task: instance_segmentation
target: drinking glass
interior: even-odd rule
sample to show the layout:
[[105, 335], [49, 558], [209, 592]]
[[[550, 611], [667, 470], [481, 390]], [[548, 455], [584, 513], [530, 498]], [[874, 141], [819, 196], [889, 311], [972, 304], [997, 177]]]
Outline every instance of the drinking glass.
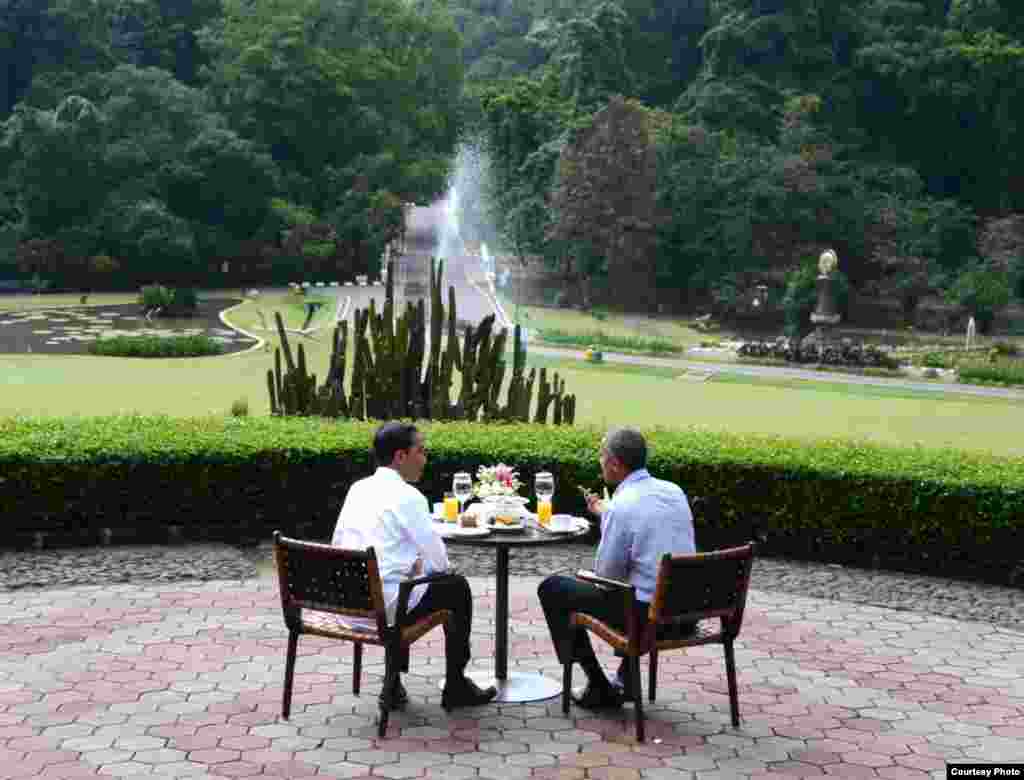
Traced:
[[537, 498], [538, 516], [538, 520], [543, 526], [550, 517], [551, 513], [551, 501], [554, 491], [554, 480], [552, 474], [548, 472], [538, 472], [535, 477], [534, 487]]
[[466, 472], [457, 472], [453, 478], [453, 490], [455, 495], [459, 502], [459, 509], [460, 513], [464, 510], [465, 502], [472, 496], [472, 479], [470, 474]]
[[446, 492], [444, 498], [444, 517], [446, 522], [456, 522], [458, 515], [458, 504], [454, 495], [450, 492]]

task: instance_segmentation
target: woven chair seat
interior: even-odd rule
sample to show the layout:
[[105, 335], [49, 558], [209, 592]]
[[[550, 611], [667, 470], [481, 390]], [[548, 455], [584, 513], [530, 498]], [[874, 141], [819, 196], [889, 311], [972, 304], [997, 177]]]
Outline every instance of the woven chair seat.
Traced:
[[[595, 617], [585, 613], [572, 613], [570, 621], [573, 626], [583, 627], [597, 635], [617, 651], [627, 656], [643, 656], [651, 651], [649, 630], [636, 649], [630, 648], [630, 639], [626, 632], [611, 626]], [[666, 650], [722, 642], [722, 630], [710, 622], [699, 622], [694, 632], [674, 636], [669, 626], [658, 626], [656, 650]]]
[[[323, 637], [380, 646], [384, 646], [386, 642], [375, 628], [344, 624], [336, 614], [305, 610], [302, 614], [302, 632]], [[402, 644], [408, 646], [437, 626], [445, 623], [450, 615], [450, 610], [438, 610], [403, 628], [400, 633]]]

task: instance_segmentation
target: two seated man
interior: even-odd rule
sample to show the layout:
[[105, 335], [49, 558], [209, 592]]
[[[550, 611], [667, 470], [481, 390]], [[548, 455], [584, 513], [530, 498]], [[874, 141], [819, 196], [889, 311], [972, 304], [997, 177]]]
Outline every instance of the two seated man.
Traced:
[[[372, 447], [378, 467], [374, 474], [353, 484], [346, 497], [332, 540], [333, 545], [353, 549], [375, 548], [389, 621], [394, 619], [401, 579], [446, 571], [451, 568], [444, 543], [433, 525], [428, 499], [413, 485], [421, 479], [428, 458], [423, 434], [411, 423], [388, 422], [377, 428]], [[591, 493], [587, 497], [588, 509], [601, 518], [601, 538], [594, 569], [599, 576], [627, 581], [637, 588], [636, 619], [645, 623], [661, 556], [695, 552], [693, 521], [687, 497], [678, 485], [652, 477], [647, 470], [647, 447], [643, 435], [631, 428], [617, 428], [608, 432], [599, 451], [603, 480], [615, 489], [611, 500], [603, 501]], [[616, 707], [631, 696], [621, 665], [614, 684], [604, 674], [584, 629], [569, 626], [569, 613], [583, 611], [615, 627], [625, 626], [622, 602], [593, 585], [569, 576], [551, 575], [539, 587], [538, 594], [560, 662], [578, 662], [589, 679], [584, 693], [575, 699], [578, 705], [590, 709]], [[464, 674], [471, 654], [472, 594], [465, 577], [415, 587], [409, 597], [409, 623], [441, 608], [452, 612], [445, 630], [446, 680], [441, 702], [445, 709], [485, 704], [497, 694], [493, 687], [482, 689]], [[407, 702], [407, 694], [397, 677], [395, 690], [387, 692], [398, 707]], [[571, 647], [572, 659], [561, 657]]]

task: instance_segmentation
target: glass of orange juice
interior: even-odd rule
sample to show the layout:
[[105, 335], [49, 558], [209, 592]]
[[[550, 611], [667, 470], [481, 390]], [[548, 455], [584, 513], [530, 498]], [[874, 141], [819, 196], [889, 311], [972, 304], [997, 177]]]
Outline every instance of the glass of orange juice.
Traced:
[[444, 517], [446, 522], [454, 522], [457, 520], [459, 511], [459, 505], [456, 496], [451, 492], [446, 492], [444, 496]]
[[550, 520], [552, 513], [552, 504], [551, 500], [542, 500], [537, 501], [537, 512], [538, 522], [542, 525], [546, 526]]

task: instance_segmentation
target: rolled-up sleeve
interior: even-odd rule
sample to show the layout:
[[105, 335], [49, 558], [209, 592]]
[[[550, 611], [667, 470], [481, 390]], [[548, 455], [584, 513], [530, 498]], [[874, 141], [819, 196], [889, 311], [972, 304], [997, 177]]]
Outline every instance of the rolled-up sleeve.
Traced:
[[625, 516], [620, 512], [618, 517], [613, 502], [602, 516], [602, 533], [595, 560], [595, 571], [600, 576], [627, 581], [629, 575], [629, 563], [631, 559], [633, 542], [633, 531]]

